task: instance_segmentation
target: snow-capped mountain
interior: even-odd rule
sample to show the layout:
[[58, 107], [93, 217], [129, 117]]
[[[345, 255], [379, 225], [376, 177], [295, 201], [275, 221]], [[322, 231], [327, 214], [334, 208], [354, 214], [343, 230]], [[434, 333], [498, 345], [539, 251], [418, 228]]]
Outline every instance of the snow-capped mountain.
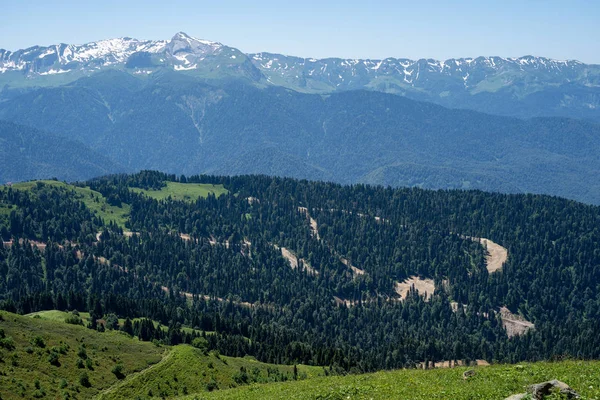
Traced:
[[[438, 82], [442, 78], [452, 78], [462, 87], [475, 89], [479, 83], [486, 80], [492, 75], [511, 74], [500, 78], [499, 86], [512, 84], [514, 80], [513, 74], [522, 75], [532, 74], [541, 75], [546, 79], [557, 79], [567, 83], [579, 77], [581, 73], [587, 70], [588, 66], [578, 61], [559, 61], [541, 57], [528, 56], [517, 58], [487, 57], [452, 59], [441, 61], [430, 59], [412, 60], [408, 59], [390, 58], [382, 60], [342, 59], [337, 58], [321, 59], [291, 57], [268, 53], [250, 54], [253, 61], [270, 80], [281, 79], [303, 85], [309, 86], [311, 81], [325, 83], [327, 90], [334, 88], [353, 88], [387, 83], [375, 80], [393, 77], [398, 88], [410, 86], [428, 86], [432, 78]], [[591, 80], [597, 83], [597, 77]]]
[[[180, 31], [170, 40], [151, 41], [128, 38], [109, 39], [80, 45], [62, 44], [45, 47], [37, 46], [13, 52], [0, 49], [0, 73], [20, 72], [30, 78], [72, 72], [94, 72], [105, 68], [126, 67], [137, 73], [151, 74], [156, 68], [170, 68], [176, 71], [202, 70], [205, 64], [212, 64], [216, 68], [243, 63], [249, 59], [265, 76], [255, 76], [273, 84], [325, 91], [371, 87], [387, 83], [377, 81], [386, 78], [394, 78], [393, 84], [399, 86], [427, 86], [429, 81], [436, 76], [440, 78], [454, 78], [464, 88], [475, 90], [489, 90], [477, 85], [494, 75], [499, 77], [494, 86], [504, 86], [514, 83], [515, 74], [522, 76], [534, 73], [540, 79], [557, 79], [566, 84], [585, 75], [586, 84], [594, 86], [600, 84], [597, 74], [585, 74], [589, 69], [600, 71], [600, 66], [590, 66], [577, 61], [559, 61], [541, 57], [528, 56], [517, 58], [487, 57], [452, 59], [441, 61], [430, 59], [413, 60], [400, 58], [387, 58], [383, 60], [329, 58], [325, 59], [302, 58], [269, 53], [245, 54], [237, 49], [216, 42], [194, 38]], [[222, 65], [214, 65], [215, 57]]]
[[[176, 71], [203, 70], [209, 68], [228, 69], [242, 65], [246, 62], [251, 66], [247, 56], [238, 50], [224, 45], [220, 43], [194, 38], [180, 31], [170, 40], [149, 41], [126, 38], [111, 39], [79, 45], [62, 44], [45, 47], [37, 46], [13, 52], [0, 49], [0, 73], [19, 72], [30, 80], [42, 76], [71, 73], [78, 76], [91, 74], [109, 68], [125, 68], [136, 74], [150, 74], [161, 68], [168, 68]], [[256, 70], [250, 75], [257, 75]]]
[[278, 86], [309, 93], [320, 93], [364, 89], [404, 95], [415, 99], [434, 102], [451, 108], [468, 108], [491, 113], [526, 117], [541, 115], [554, 115], [591, 118], [600, 120], [600, 66], [586, 64], [576, 61], [561, 61], [540, 57], [527, 56], [516, 58], [486, 57], [451, 59], [447, 60], [390, 58], [373, 60], [330, 58], [322, 59], [303, 58], [269, 53], [246, 54], [235, 48], [216, 42], [194, 38], [180, 31], [169, 40], [150, 41], [127, 38], [111, 39], [80, 45], [61, 44], [45, 47], [37, 46], [13, 52], [0, 49], [0, 98], [20, 93], [34, 87], [62, 85], [104, 70], [120, 70], [135, 76], [151, 76], [157, 72], [174, 71], [213, 80], [240, 78], [263, 87]]

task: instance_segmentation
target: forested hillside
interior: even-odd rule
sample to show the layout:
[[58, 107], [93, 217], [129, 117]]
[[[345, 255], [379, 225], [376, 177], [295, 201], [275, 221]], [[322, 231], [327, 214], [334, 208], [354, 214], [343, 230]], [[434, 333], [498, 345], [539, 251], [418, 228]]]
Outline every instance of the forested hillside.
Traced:
[[[599, 358], [600, 255], [596, 245], [600, 239], [600, 208], [562, 199], [536, 195], [507, 195], [468, 191], [434, 191], [330, 184], [260, 176], [225, 177], [205, 176], [180, 177], [144, 171], [135, 175], [108, 176], [73, 186], [50, 182], [14, 185], [0, 189], [0, 232], [5, 242], [0, 251], [0, 308], [24, 314], [47, 309], [90, 311], [90, 328], [99, 329], [98, 321], [110, 313], [122, 318], [148, 317], [169, 327], [168, 333], [147, 325], [140, 339], [175, 344], [193, 340], [180, 329], [182, 325], [216, 333], [207, 337], [207, 347], [232, 356], [252, 355], [261, 361], [331, 366], [332, 370], [370, 371], [385, 368], [414, 367], [419, 363], [449, 360], [461, 362], [478, 359], [508, 362], [562, 357]], [[507, 262], [491, 269], [490, 255], [479, 238], [486, 238], [507, 251]]]
[[[332, 181], [345, 184], [360, 183], [452, 189], [476, 189], [509, 193], [544, 193], [600, 204], [600, 185], [596, 178], [600, 173], [600, 126], [593, 123], [559, 118], [519, 119], [493, 116], [472, 111], [454, 110], [389, 94], [365, 91], [352, 91], [325, 95], [307, 94], [276, 87], [259, 88], [239, 81], [205, 82], [191, 76], [165, 72], [142, 80], [120, 71], [107, 71], [63, 86], [36, 90], [0, 103], [0, 118], [57, 133], [79, 142], [130, 170], [153, 169], [179, 174], [262, 174]], [[93, 171], [81, 170], [86, 178], [97, 176]], [[33, 175], [21, 174], [18, 179], [27, 179]]]
[[82, 179], [126, 170], [121, 166], [106, 157], [91, 150], [80, 142], [26, 126], [0, 120], [0, 183], [54, 177], [59, 179], [70, 180]]

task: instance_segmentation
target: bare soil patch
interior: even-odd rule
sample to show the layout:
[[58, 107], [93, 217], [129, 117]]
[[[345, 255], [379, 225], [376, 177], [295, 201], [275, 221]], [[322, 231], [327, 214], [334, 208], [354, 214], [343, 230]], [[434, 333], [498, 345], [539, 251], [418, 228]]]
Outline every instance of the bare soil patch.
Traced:
[[509, 337], [519, 336], [524, 334], [531, 329], [535, 329], [535, 325], [521, 316], [513, 313], [505, 307], [501, 307], [500, 312], [502, 323]]
[[[447, 361], [434, 362], [436, 363], [430, 362], [428, 368], [451, 368], [465, 366], [464, 360], [445, 360]], [[467, 366], [488, 366], [491, 364], [485, 360], [478, 359], [471, 363]], [[426, 369], [424, 363], [419, 363], [418, 368]]]
[[[297, 269], [301, 263], [308, 273], [312, 275], [318, 275], [318, 271], [313, 268], [308, 261], [302, 258], [298, 258], [296, 254], [284, 247], [281, 247], [280, 249], [283, 257], [287, 259], [292, 269]], [[273, 246], [277, 249], [280, 248], [276, 245]]]
[[503, 264], [507, 261], [508, 253], [507, 249], [494, 242], [490, 240], [485, 238], [481, 238], [479, 242], [487, 248], [486, 262], [486, 266], [488, 273], [492, 273], [502, 268]]
[[435, 291], [435, 285], [433, 279], [424, 279], [416, 276], [412, 276], [402, 282], [396, 282], [395, 289], [396, 293], [400, 296], [402, 300], [406, 299], [408, 293], [413, 285], [418, 292], [420, 296], [424, 296], [425, 301], [429, 300]]

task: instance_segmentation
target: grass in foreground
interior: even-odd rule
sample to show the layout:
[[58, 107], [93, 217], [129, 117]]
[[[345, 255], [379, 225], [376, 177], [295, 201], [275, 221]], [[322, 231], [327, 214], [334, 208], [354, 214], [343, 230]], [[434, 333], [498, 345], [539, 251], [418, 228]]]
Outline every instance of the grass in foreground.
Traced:
[[194, 201], [200, 197], [204, 198], [211, 194], [212, 194], [218, 197], [229, 192], [221, 185], [188, 183], [166, 182], [167, 186], [159, 190], [146, 190], [138, 188], [132, 188], [133, 191], [144, 194], [157, 200], [163, 200], [168, 198], [169, 196], [175, 200]]
[[53, 180], [42, 180], [36, 181], [17, 183], [12, 185], [12, 189], [23, 190], [29, 190], [35, 186], [38, 181], [48, 185], [65, 188], [69, 190], [74, 190], [78, 197], [95, 215], [104, 219], [105, 223], [115, 222], [120, 228], [125, 228], [125, 223], [130, 212], [130, 208], [128, 204], [123, 203], [121, 207], [113, 206], [108, 203], [102, 194], [87, 187], [80, 187]]
[[330, 400], [355, 399], [409, 399], [413, 400], [428, 399], [491, 399], [504, 399], [510, 395], [525, 392], [527, 385], [538, 383], [552, 379], [558, 379], [568, 384], [582, 395], [584, 400], [600, 399], [600, 362], [563, 361], [554, 363], [525, 363], [517, 365], [498, 365], [475, 368], [476, 375], [464, 381], [462, 375], [467, 368], [425, 370], [402, 370], [362, 375], [323, 377], [302, 381], [255, 385], [200, 395], [190, 395], [181, 399], [241, 399], [245, 400], [262, 399], [326, 399]]
[[[88, 399], [119, 381], [122, 377], [144, 369], [162, 359], [165, 348], [159, 348], [148, 342], [142, 342], [115, 331], [101, 333], [90, 330], [82, 326], [72, 325], [48, 319], [33, 318], [0, 311], [0, 336], [5, 336], [0, 341], [0, 398], [4, 400], [27, 398], [65, 398]], [[113, 372], [116, 365], [120, 365], [122, 376], [118, 376]]]

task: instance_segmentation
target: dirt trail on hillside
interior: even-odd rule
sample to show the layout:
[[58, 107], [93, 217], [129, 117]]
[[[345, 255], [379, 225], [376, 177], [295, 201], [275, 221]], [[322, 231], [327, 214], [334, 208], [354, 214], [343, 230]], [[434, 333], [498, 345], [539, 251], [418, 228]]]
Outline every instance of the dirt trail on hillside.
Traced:
[[318, 276], [319, 272], [313, 268], [308, 261], [303, 258], [299, 258], [295, 253], [288, 249], [284, 247], [280, 247], [274, 244], [273, 245], [274, 248], [280, 250], [283, 257], [287, 259], [292, 269], [297, 269], [301, 263], [303, 267], [309, 274]]
[[318, 226], [317, 222], [310, 214], [307, 208], [305, 207], [298, 207], [298, 211], [305, 213], [305, 214], [309, 219], [311, 230], [313, 235], [317, 240], [321, 240], [318, 230]]
[[345, 258], [340, 256], [339, 258], [342, 263], [351, 269], [352, 272], [355, 277], [357, 276], [364, 275], [366, 272], [363, 270], [353, 265], [349, 260]]
[[122, 380], [117, 382], [113, 385], [94, 396], [93, 399], [101, 400], [106, 396], [116, 391], [127, 384], [132, 380], [142, 375], [146, 374], [154, 369], [170, 360], [173, 356], [173, 350], [170, 350], [160, 361], [140, 371], [132, 373], [128, 375]]
[[[229, 300], [218, 297], [199, 294], [195, 295], [191, 293], [187, 292], [179, 291], [180, 294], [184, 296], [189, 300], [193, 300], [194, 296], [201, 299], [205, 301], [214, 300], [220, 302], [225, 302]], [[258, 305], [252, 303], [241, 301], [230, 301], [234, 304], [245, 307], [252, 308]], [[161, 286], [161, 290], [168, 294], [170, 292], [169, 288], [165, 286]]]

